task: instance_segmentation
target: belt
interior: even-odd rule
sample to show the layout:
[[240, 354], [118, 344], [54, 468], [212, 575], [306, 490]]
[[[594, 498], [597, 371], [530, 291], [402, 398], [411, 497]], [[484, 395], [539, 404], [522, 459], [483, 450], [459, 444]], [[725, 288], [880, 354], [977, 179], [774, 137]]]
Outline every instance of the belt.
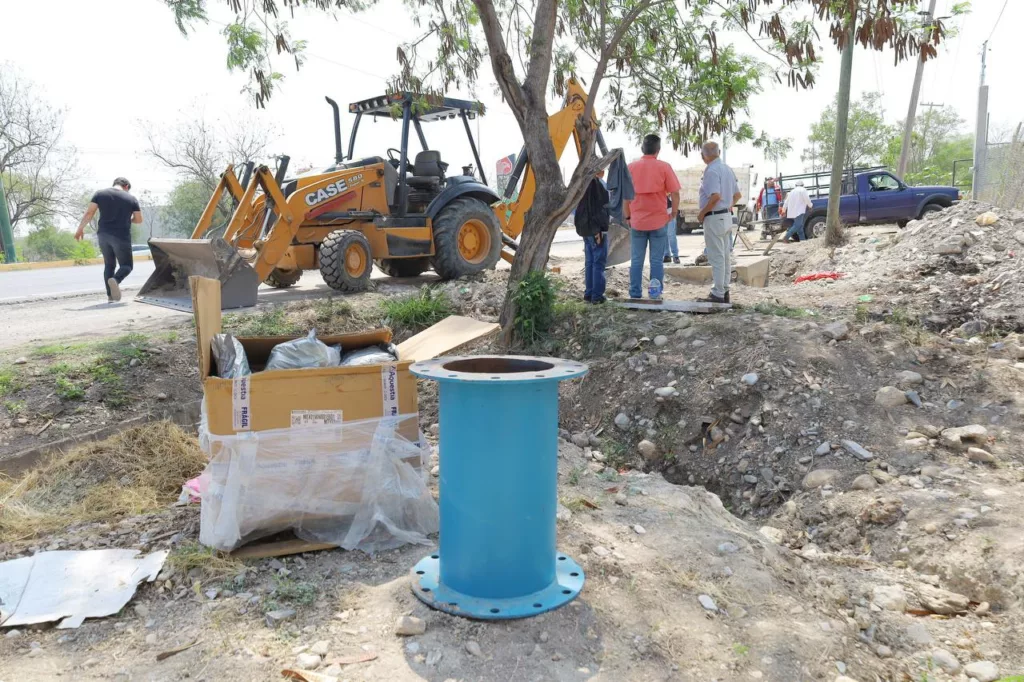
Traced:
[[720, 210], [712, 211], [707, 214], [708, 215], [717, 215], [726, 213], [730, 213], [730, 209], [722, 209]]

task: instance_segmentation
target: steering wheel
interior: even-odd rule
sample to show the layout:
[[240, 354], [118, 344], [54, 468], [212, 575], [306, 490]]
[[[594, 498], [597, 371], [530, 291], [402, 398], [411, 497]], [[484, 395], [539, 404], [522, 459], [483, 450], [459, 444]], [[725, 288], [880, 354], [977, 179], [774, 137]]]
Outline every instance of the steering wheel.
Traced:
[[400, 162], [401, 152], [399, 149], [393, 148], [388, 148], [386, 152], [389, 160], [395, 162]]

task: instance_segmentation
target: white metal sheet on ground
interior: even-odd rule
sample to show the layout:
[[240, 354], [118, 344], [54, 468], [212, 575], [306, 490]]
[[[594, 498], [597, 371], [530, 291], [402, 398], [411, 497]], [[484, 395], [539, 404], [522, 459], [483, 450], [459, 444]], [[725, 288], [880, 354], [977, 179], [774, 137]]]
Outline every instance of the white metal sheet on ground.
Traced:
[[153, 582], [161, 569], [169, 552], [161, 551], [140, 557], [138, 550], [105, 549], [80, 551], [51, 551], [0, 563], [0, 625], [5, 627], [59, 621], [57, 628], [76, 628], [87, 618], [103, 617], [117, 613], [129, 602], [142, 580]]

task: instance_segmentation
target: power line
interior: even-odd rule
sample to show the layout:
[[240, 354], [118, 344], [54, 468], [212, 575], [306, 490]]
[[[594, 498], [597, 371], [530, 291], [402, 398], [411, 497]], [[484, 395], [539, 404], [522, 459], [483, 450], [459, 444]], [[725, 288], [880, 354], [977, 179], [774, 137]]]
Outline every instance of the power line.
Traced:
[[987, 42], [991, 41], [992, 37], [997, 29], [1004, 12], [1008, 4], [1008, 0], [1004, 0], [1004, 3], [993, 27]]

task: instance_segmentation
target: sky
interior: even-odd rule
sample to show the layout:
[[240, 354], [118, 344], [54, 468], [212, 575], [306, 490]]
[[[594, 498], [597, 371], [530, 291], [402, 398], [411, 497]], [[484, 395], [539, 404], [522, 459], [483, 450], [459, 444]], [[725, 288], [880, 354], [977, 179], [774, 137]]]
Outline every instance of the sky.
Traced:
[[[162, 197], [174, 186], [175, 175], [146, 156], [144, 126], [166, 131], [198, 110], [225, 126], [243, 118], [256, 118], [277, 132], [270, 152], [292, 156], [294, 167], [330, 164], [334, 147], [331, 113], [323, 96], [333, 96], [343, 107], [342, 128], [346, 144], [351, 123], [344, 104], [384, 93], [387, 79], [396, 69], [396, 46], [419, 35], [400, 0], [382, 0], [366, 13], [332, 19], [321, 13], [303, 14], [288, 22], [293, 37], [308, 40], [307, 63], [297, 72], [287, 61], [278, 62], [285, 79], [265, 109], [256, 112], [248, 95], [242, 92], [247, 75], [227, 72], [222, 26], [231, 17], [223, 0], [209, 0], [212, 23], [198, 26], [187, 38], [180, 34], [162, 0], [51, 0], [45, 3], [3, 1], [4, 40], [0, 41], [0, 68], [14, 68], [36, 84], [37, 91], [53, 105], [65, 109], [65, 139], [78, 149], [86, 186], [107, 187], [116, 176], [128, 176], [136, 194], [145, 191]], [[972, 13], [948, 23], [958, 34], [940, 47], [939, 57], [925, 66], [921, 102], [954, 105], [965, 120], [965, 131], [973, 130], [983, 41], [990, 38], [987, 79], [993, 130], [1008, 129], [1024, 119], [1024, 98], [1012, 42], [1012, 27], [1024, 24], [1024, 1], [1009, 0], [997, 24], [1005, 0], [973, 0]], [[766, 91], [754, 97], [746, 120], [775, 137], [792, 137], [794, 150], [779, 168], [785, 174], [803, 171], [800, 155], [811, 125], [834, 97], [838, 84], [839, 55], [829, 43], [813, 90], [796, 92], [781, 84], [768, 83]], [[488, 110], [475, 126], [484, 166], [492, 185], [496, 159], [520, 150], [522, 138], [512, 115], [499, 100], [486, 63], [476, 92], [450, 92], [452, 96], [480, 99]], [[888, 121], [905, 118], [914, 74], [913, 62], [894, 67], [891, 55], [856, 49], [852, 92], [881, 91]], [[454, 121], [424, 125], [428, 140], [454, 168], [473, 161], [461, 123]], [[383, 155], [387, 147], [399, 147], [400, 124], [390, 121], [366, 122], [360, 127], [355, 156]], [[750, 145], [731, 144], [725, 155], [729, 165], [753, 164], [759, 174], [774, 174], [774, 166]], [[606, 136], [611, 147], [624, 147], [630, 159], [638, 154], [635, 141], [614, 133]], [[665, 151], [661, 156], [679, 169], [700, 164], [699, 159]], [[945, 16], [956, 0], [938, 0], [937, 15]], [[738, 49], [750, 50], [747, 37], [736, 40]], [[562, 163], [569, 173], [575, 162], [567, 156]]]

